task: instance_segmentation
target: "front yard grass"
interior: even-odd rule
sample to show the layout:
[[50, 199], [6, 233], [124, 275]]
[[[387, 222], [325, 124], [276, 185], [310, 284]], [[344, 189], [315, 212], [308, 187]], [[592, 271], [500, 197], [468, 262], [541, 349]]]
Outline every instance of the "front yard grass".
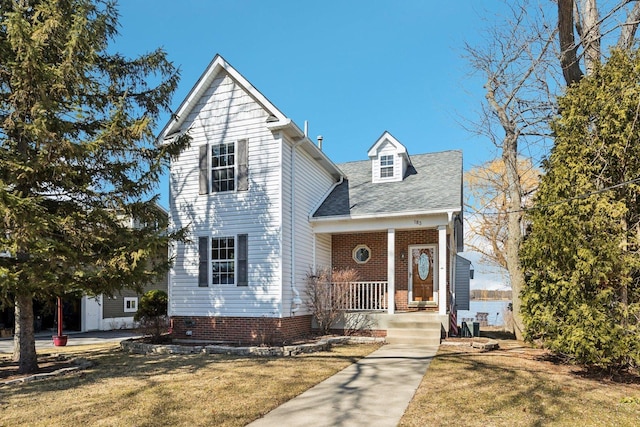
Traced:
[[439, 352], [430, 365], [418, 390], [400, 422], [401, 426], [597, 426], [640, 426], [640, 385], [636, 376], [630, 376], [614, 381], [607, 377], [587, 375], [577, 367], [555, 364], [547, 359], [543, 350], [531, 348], [514, 340], [498, 340], [501, 348], [497, 351], [483, 352], [468, 347], [441, 345]]
[[333, 347], [330, 351], [283, 358], [238, 357], [215, 355], [140, 355], [124, 353], [115, 345], [69, 348], [62, 351], [77, 357], [84, 357], [94, 362], [94, 366], [76, 373], [23, 384], [0, 387], [0, 426], [151, 426], [243, 426], [361, 358], [380, 346], [379, 345], [344, 345]]
[[[124, 353], [114, 344], [100, 346], [72, 347], [47, 350], [41, 353], [60, 353], [89, 359], [95, 365], [77, 373], [29, 383], [0, 387], [0, 426], [133, 426], [244, 426], [376, 349], [379, 345], [356, 345], [336, 346], [331, 351], [288, 358], [251, 358], [214, 355], [140, 355]], [[640, 419], [640, 382], [637, 377], [627, 376], [627, 382], [586, 375], [579, 368], [556, 364], [544, 358], [544, 352], [512, 340], [499, 340], [500, 350], [485, 352], [466, 346], [441, 345], [399, 425], [407, 426], [637, 426]]]

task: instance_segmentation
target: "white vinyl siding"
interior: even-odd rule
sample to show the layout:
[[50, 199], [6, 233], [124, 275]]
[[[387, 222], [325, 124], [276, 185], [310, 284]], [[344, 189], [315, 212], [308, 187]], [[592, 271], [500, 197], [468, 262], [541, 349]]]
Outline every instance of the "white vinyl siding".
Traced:
[[403, 174], [403, 162], [401, 158], [397, 153], [397, 149], [390, 143], [384, 143], [379, 149], [376, 157], [372, 159], [372, 182], [389, 182], [402, 180]]
[[383, 182], [394, 182], [403, 180], [408, 167], [408, 159], [403, 146], [396, 146], [387, 140], [383, 140], [375, 149], [369, 152], [371, 160], [372, 171], [372, 183]]
[[[299, 292], [302, 299], [305, 300], [305, 293], [306, 277], [314, 263], [314, 241], [312, 229], [309, 220], [309, 216], [318, 203], [335, 183], [335, 179], [314, 160], [304, 149], [297, 147], [295, 151], [295, 173], [294, 180], [295, 192], [293, 205], [295, 210], [294, 222], [295, 272], [294, 276], [295, 286]], [[289, 264], [288, 275], [283, 275], [283, 315], [287, 316], [291, 314], [291, 303], [294, 296], [291, 286], [291, 234], [287, 232], [283, 234], [283, 261]], [[289, 211], [292, 205], [291, 198], [291, 188], [289, 183], [287, 192], [283, 192], [283, 201], [284, 211]], [[290, 159], [291, 153], [291, 144], [286, 144], [283, 153], [283, 159]], [[287, 165], [286, 171], [289, 175], [283, 175], [283, 181], [291, 180], [291, 165]], [[308, 313], [308, 308], [303, 303], [296, 315]], [[285, 214], [289, 219], [283, 223], [285, 230], [290, 227], [290, 212]]]
[[[175, 262], [171, 277], [170, 313], [174, 316], [275, 316], [281, 311], [280, 300], [282, 278], [280, 245], [281, 221], [281, 191], [280, 187], [281, 155], [280, 141], [265, 126], [268, 113], [230, 77], [223, 71], [214, 81], [189, 115], [184, 125], [192, 139], [190, 147], [171, 163], [170, 188], [172, 201], [170, 214], [173, 226], [177, 228], [188, 226], [190, 242], [175, 244]], [[218, 238], [248, 234], [248, 286], [198, 286], [199, 261], [198, 250], [198, 236]], [[249, 190], [199, 195], [199, 146], [247, 140]]]
[[331, 234], [316, 234], [316, 247], [315, 251], [316, 253], [315, 258], [314, 265], [316, 269], [325, 268], [332, 269], [331, 260]]

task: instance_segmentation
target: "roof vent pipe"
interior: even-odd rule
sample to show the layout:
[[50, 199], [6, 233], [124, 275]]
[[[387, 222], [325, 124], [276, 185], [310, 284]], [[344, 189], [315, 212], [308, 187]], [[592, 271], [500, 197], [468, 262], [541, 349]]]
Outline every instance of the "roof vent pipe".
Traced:
[[306, 119], [304, 122], [304, 136], [307, 137], [308, 137], [308, 122]]
[[322, 147], [323, 137], [324, 136], [321, 135], [317, 136], [318, 146], [319, 149], [322, 150]]

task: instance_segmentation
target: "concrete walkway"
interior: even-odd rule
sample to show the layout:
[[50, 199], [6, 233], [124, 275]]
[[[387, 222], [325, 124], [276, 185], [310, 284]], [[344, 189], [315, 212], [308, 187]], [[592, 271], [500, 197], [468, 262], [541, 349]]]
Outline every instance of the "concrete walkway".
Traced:
[[[68, 332], [68, 339], [67, 346], [71, 346], [93, 344], [98, 344], [108, 342], [117, 342], [134, 337], [139, 337], [140, 333], [130, 330], [114, 330], [110, 331], [76, 332]], [[40, 333], [36, 334], [36, 351], [42, 349], [54, 347], [52, 337], [55, 333], [47, 332], [49, 333]], [[0, 353], [13, 353], [13, 338], [2, 338], [0, 341]]]
[[383, 345], [378, 350], [291, 400], [273, 410], [262, 418], [250, 424], [251, 427], [286, 426], [292, 425], [307, 426], [397, 426], [409, 403], [420, 384], [430, 362], [438, 350], [438, 346], [418, 346], [402, 344]]

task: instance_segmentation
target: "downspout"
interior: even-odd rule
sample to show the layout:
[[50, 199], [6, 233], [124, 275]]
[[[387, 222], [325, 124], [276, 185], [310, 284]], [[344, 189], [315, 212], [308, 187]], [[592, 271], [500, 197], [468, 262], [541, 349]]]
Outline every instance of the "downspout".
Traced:
[[290, 248], [291, 252], [291, 289], [293, 294], [291, 312], [293, 314], [300, 310], [302, 302], [299, 292], [295, 284], [295, 276], [296, 272], [295, 263], [295, 235], [294, 231], [295, 221], [295, 149], [304, 142], [307, 137], [305, 136], [293, 145], [291, 151], [291, 216], [290, 220], [291, 244]]

